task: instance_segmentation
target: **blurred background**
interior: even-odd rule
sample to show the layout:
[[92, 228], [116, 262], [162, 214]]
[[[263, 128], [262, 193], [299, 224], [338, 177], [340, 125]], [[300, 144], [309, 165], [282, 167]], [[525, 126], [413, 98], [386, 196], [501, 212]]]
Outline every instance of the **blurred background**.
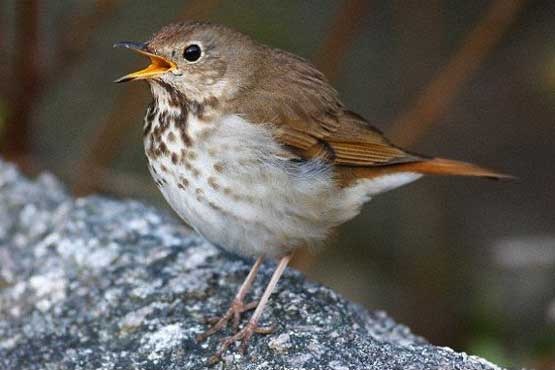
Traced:
[[475, 162], [517, 176], [520, 180], [511, 183], [461, 178], [428, 178], [379, 197], [365, 207], [362, 215], [340, 229], [337, 237], [318, 253], [300, 252], [294, 264], [311, 278], [329, 286], [370, 309], [382, 309], [433, 343], [476, 354], [505, 366], [555, 370], [555, 2], [549, 0], [447, 0], [341, 1], [167, 0], [163, 2], [121, 0], [67, 1], [0, 0], [0, 155], [18, 164], [30, 176], [46, 169], [60, 177], [77, 196], [95, 192], [142, 199], [169, 210], [147, 173], [142, 144], [142, 118], [150, 97], [145, 84], [114, 85], [111, 80], [145, 65], [145, 61], [130, 53], [111, 49], [116, 40], [145, 40], [163, 25], [174, 20], [203, 19], [230, 25], [267, 44], [292, 51], [313, 61], [332, 81], [349, 107], [389, 134], [393, 141], [415, 151]]

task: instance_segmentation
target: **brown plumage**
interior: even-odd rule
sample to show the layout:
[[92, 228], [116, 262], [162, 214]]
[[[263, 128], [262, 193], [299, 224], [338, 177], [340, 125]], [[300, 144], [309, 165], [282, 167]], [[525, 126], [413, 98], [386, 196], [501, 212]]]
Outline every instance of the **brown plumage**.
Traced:
[[[252, 334], [264, 329], [256, 328], [262, 311], [296, 247], [324, 240], [333, 228], [356, 216], [363, 204], [376, 195], [416, 180], [423, 174], [475, 176], [493, 178], [509, 177], [472, 164], [414, 154], [392, 144], [363, 118], [345, 108], [336, 91], [316, 68], [304, 59], [287, 52], [261, 45], [247, 36], [222, 26], [205, 23], [180, 23], [165, 27], [145, 44], [124, 42], [117, 45], [136, 50], [152, 59], [149, 67], [121, 78], [120, 82], [141, 79], [148, 80], [154, 99], [145, 116], [144, 143], [151, 173], [165, 198], [178, 214], [208, 240], [231, 251], [257, 257], [257, 261], [224, 316], [199, 339], [203, 339], [225, 327], [232, 320], [236, 329], [242, 312], [257, 307], [246, 326], [224, 341], [216, 355], [220, 356], [235, 341], [241, 340], [244, 348]], [[264, 257], [281, 257], [280, 262], [258, 305], [245, 304], [244, 299]]]
[[323, 157], [334, 164], [339, 182], [345, 187], [360, 178], [372, 178], [385, 173], [404, 172], [409, 171], [433, 175], [448, 175], [485, 177], [495, 179], [512, 177], [468, 163], [437, 158], [431, 158], [406, 151], [392, 144], [381, 131], [372, 126], [361, 116], [346, 109], [340, 100], [337, 92], [329, 83], [323, 74], [316, 69], [309, 61], [288, 52], [263, 47], [264, 51], [258, 60], [257, 88], [249, 89], [235, 99], [228, 102], [229, 111], [244, 115], [250, 122], [265, 123], [269, 122], [277, 126], [276, 133], [279, 140], [294, 154], [304, 159]]

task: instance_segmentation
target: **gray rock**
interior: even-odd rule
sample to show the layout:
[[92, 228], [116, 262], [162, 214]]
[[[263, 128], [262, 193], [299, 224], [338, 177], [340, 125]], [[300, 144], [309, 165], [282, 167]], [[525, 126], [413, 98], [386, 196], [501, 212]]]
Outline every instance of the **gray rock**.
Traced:
[[[338, 370], [357, 369], [500, 369], [482, 359], [431, 345], [381, 312], [370, 312], [344, 299], [329, 289], [305, 280], [301, 274], [289, 269], [280, 283], [263, 318], [265, 323], [274, 322], [278, 330], [272, 335], [253, 337], [247, 355], [241, 356], [230, 351], [219, 364], [211, 367], [206, 363], [223, 335], [215, 335], [201, 345], [193, 339], [206, 328], [202, 318], [223, 312], [250, 267], [249, 262], [226, 254], [193, 234], [173, 217], [135, 201], [91, 197], [76, 199], [71, 198], [53, 176], [43, 175], [32, 181], [25, 179], [12, 166], [0, 161], [0, 369], [242, 369], [324, 369]], [[254, 295], [259, 296], [274, 267], [273, 263], [266, 263], [254, 287]]]

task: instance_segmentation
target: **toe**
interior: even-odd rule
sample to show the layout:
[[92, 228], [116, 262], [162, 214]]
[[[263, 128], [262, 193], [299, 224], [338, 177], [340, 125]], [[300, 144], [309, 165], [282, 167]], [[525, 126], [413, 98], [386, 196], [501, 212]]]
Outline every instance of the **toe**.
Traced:
[[240, 313], [239, 311], [235, 311], [233, 317], [233, 321], [232, 325], [233, 331], [237, 331], [239, 327], [240, 319]]
[[273, 333], [276, 329], [277, 326], [274, 324], [271, 325], [263, 327], [256, 327], [254, 330], [255, 333], [260, 334], [269, 334]]
[[242, 312], [244, 312], [252, 310], [256, 308], [258, 304], [258, 301], [254, 301], [243, 305], [241, 313]]

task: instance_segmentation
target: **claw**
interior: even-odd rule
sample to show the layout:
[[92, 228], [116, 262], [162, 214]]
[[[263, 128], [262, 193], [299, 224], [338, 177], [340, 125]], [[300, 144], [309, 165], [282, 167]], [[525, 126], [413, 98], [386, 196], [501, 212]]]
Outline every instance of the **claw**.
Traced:
[[234, 332], [238, 331], [240, 321], [241, 313], [255, 309], [258, 303], [257, 301], [253, 301], [243, 306], [240, 311], [235, 311], [233, 316], [233, 320], [232, 327]]
[[207, 317], [202, 320], [205, 324], [213, 325], [217, 323], [220, 319], [220, 317], [215, 316], [213, 317]]
[[249, 323], [235, 334], [231, 336], [225, 338], [220, 341], [220, 346], [216, 353], [210, 357], [209, 363], [213, 364], [219, 361], [223, 355], [231, 345], [238, 341], [242, 341], [239, 347], [239, 352], [243, 354], [245, 353], [249, 342], [254, 333], [261, 334], [268, 334], [272, 333], [276, 329], [276, 325], [273, 325], [265, 327], [259, 327], [256, 322], [249, 321]]
[[[216, 353], [209, 358], [208, 363], [211, 365], [215, 364], [221, 360], [222, 356], [231, 345], [240, 340], [241, 342], [239, 349], [240, 353], [245, 354], [249, 341], [253, 334], [271, 334], [276, 328], [275, 323], [269, 326], [259, 327], [256, 322], [251, 320], [245, 327], [238, 331], [234, 335], [221, 339], [219, 348]], [[203, 341], [211, 335], [226, 327], [228, 322], [232, 319], [233, 320], [232, 324], [235, 332], [239, 325], [240, 317], [241, 313], [254, 309], [257, 305], [257, 302], [251, 302], [247, 304], [243, 304], [242, 302], [233, 302], [228, 310], [221, 318], [217, 319], [212, 318], [207, 320], [209, 320], [216, 323], [203, 334], [197, 336], [197, 341]]]
[[229, 308], [224, 315], [219, 318], [209, 318], [205, 320], [207, 322], [212, 325], [208, 330], [201, 334], [196, 337], [197, 341], [200, 342], [206, 340], [210, 336], [225, 328], [230, 320], [232, 319], [232, 324], [234, 331], [238, 330], [241, 314], [245, 312], [253, 309], [257, 307], [257, 302], [252, 302], [245, 304], [241, 301], [233, 301]]
[[235, 311], [233, 317], [232, 328], [235, 333], [238, 329], [240, 321], [240, 312]]
[[258, 334], [270, 334], [274, 332], [276, 330], [277, 326], [276, 324], [271, 324], [271, 325], [264, 327], [255, 327], [254, 332]]

